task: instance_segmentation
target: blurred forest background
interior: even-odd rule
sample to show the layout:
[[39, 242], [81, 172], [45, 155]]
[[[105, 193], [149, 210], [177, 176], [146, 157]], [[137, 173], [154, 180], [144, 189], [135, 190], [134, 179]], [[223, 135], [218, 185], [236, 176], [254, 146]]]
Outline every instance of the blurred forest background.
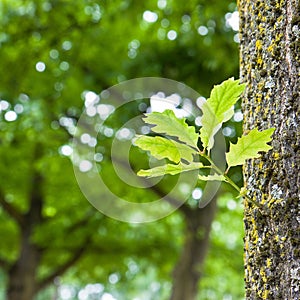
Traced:
[[[169, 299], [173, 283], [172, 273], [184, 248], [188, 220], [181, 209], [159, 221], [141, 225], [124, 223], [107, 217], [96, 210], [83, 196], [77, 184], [70, 159], [72, 152], [71, 141], [77, 121], [88, 97], [98, 97], [101, 105], [101, 91], [124, 80], [146, 76], [163, 77], [183, 82], [207, 98], [212, 86], [232, 76], [238, 77], [238, 16], [235, 2], [228, 0], [157, 0], [150, 1], [130, 0], [82, 0], [78, 1], [56, 0], [0, 0], [0, 179], [0, 299], [4, 299], [9, 279], [26, 243], [39, 254], [34, 274], [40, 284], [36, 299], [80, 299], [122, 300], [127, 299]], [[224, 186], [217, 203], [217, 211], [210, 234], [211, 239], [200, 282], [198, 299], [244, 299], [242, 203], [231, 190]], [[124, 182], [119, 183], [109, 168], [110, 163], [109, 148], [118, 131], [132, 116], [146, 111], [149, 101], [141, 100], [139, 107], [130, 106], [111, 119], [106, 131], [99, 138], [101, 142], [95, 158], [101, 170], [106, 168], [106, 181], [113, 185], [117, 183], [117, 190], [134, 202], [153, 201], [153, 191], [144, 189], [136, 192]], [[241, 132], [242, 115], [238, 104], [234, 118], [225, 124], [223, 131], [228, 140], [234, 141]], [[199, 184], [185, 205], [191, 211], [196, 211], [203, 187]], [[31, 212], [38, 201], [40, 216], [28, 227]], [[241, 186], [242, 182], [241, 168], [232, 170], [233, 179]], [[143, 159], [133, 159], [136, 169], [144, 166]]]

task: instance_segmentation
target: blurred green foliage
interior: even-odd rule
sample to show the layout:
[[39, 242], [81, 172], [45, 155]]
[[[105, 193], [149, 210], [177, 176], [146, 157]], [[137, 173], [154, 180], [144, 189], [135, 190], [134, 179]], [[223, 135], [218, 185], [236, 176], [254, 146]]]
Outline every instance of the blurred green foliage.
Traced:
[[[92, 0], [75, 1], [61, 0], [0, 0], [0, 138], [0, 189], [6, 200], [24, 213], [28, 208], [28, 196], [34, 187], [32, 183], [32, 175], [35, 169], [44, 175], [43, 192], [44, 196], [43, 211], [45, 222], [35, 230], [32, 240], [45, 250], [39, 269], [38, 278], [44, 278], [68, 259], [82, 244], [86, 243], [85, 255], [56, 282], [62, 292], [64, 285], [73, 286], [63, 295], [71, 295], [69, 299], [78, 299], [76, 294], [88, 284], [99, 283], [94, 290], [113, 294], [118, 299], [167, 299], [171, 286], [171, 273], [181, 250], [184, 223], [179, 211], [156, 223], [140, 225], [126, 224], [108, 218], [96, 211], [82, 195], [73, 174], [73, 168], [69, 158], [62, 153], [62, 146], [70, 144], [73, 130], [84, 104], [84, 92], [91, 91], [97, 93], [121, 81], [137, 77], [152, 76], [164, 77], [184, 82], [206, 97], [212, 85], [232, 76], [238, 77], [238, 52], [236, 32], [229, 25], [228, 20], [235, 9], [235, 2], [216, 0], [211, 1], [199, 0], [180, 1], [170, 0], [149, 1], [129, 0], [100, 1]], [[200, 289], [199, 299], [243, 299], [242, 237], [242, 215], [240, 206], [228, 196], [219, 200], [219, 212], [212, 231], [212, 240]], [[0, 258], [11, 263], [17, 258], [19, 249], [18, 226], [0, 207]], [[133, 191], [124, 183], [116, 188], [121, 190], [133, 201], [150, 201], [156, 198], [150, 191]], [[111, 126], [116, 130], [135, 113], [136, 108], [132, 107], [121, 114], [122, 118], [111, 118]], [[239, 134], [241, 122], [229, 121], [230, 139], [235, 139], [235, 132]], [[54, 285], [39, 294], [38, 299], [49, 299], [57, 289]], [[103, 169], [109, 162], [109, 156], [105, 155], [105, 147], [109, 150], [110, 138], [103, 141], [104, 152]], [[113, 182], [115, 175], [108, 170], [106, 182]], [[155, 22], [146, 22], [148, 11], [153, 13], [148, 18], [158, 18]], [[5, 275], [2, 271], [0, 289], [4, 289]], [[241, 181], [241, 173], [236, 171], [236, 181]], [[195, 200], [191, 198], [188, 203], [195, 206]], [[93, 291], [90, 285], [85, 290]]]

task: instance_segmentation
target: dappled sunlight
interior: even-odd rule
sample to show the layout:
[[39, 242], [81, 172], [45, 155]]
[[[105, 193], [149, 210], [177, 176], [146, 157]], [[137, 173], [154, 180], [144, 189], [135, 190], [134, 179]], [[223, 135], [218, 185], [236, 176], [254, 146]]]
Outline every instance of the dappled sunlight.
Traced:
[[[17, 121], [18, 115], [20, 115], [24, 112], [24, 108], [23, 104], [19, 103], [15, 104], [14, 106], [9, 103], [8, 101], [4, 100], [0, 100], [0, 113], [3, 112], [3, 116], [6, 121], [9, 122]], [[13, 107], [13, 111], [12, 109]]]
[[115, 109], [114, 106], [107, 104], [100, 104], [98, 105], [97, 106], [97, 111], [101, 119], [103, 120], [107, 119], [107, 117], [113, 113]]
[[239, 13], [236, 11], [232, 13], [227, 13], [225, 16], [226, 21], [226, 25], [227, 27], [233, 29], [231, 30], [238, 31], [239, 29]]
[[162, 92], [158, 92], [158, 93], [150, 97], [150, 106], [147, 110], [147, 112], [162, 112], [169, 109], [170, 110], [174, 111], [175, 115], [179, 118], [187, 117], [191, 115], [192, 108], [191, 101], [188, 99], [182, 99], [180, 95], [175, 93], [168, 96], [167, 96]]

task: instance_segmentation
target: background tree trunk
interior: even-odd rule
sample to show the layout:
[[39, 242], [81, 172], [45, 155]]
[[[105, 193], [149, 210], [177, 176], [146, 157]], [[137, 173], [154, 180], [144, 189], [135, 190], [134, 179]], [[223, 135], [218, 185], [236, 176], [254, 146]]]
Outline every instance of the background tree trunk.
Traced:
[[38, 248], [32, 241], [32, 237], [35, 227], [42, 223], [42, 176], [35, 172], [32, 182], [32, 189], [30, 195], [30, 206], [28, 212], [22, 216], [22, 221], [20, 224], [20, 253], [18, 258], [9, 270], [8, 274], [9, 274], [8, 282], [7, 297], [8, 300], [32, 300], [37, 292], [38, 288], [37, 275], [37, 270], [40, 262], [41, 252]]
[[7, 300], [32, 300], [37, 292], [38, 285], [37, 287], [36, 275], [40, 260], [40, 254], [38, 250], [35, 246], [30, 243], [30, 231], [27, 227], [22, 236], [22, 246], [20, 255], [16, 263], [12, 267], [9, 271], [9, 280], [7, 292]]
[[209, 236], [216, 209], [216, 198], [208, 204], [208, 205], [201, 209], [198, 208], [194, 209], [185, 206], [184, 214], [186, 226], [185, 238], [182, 252], [177, 264], [173, 272], [173, 282], [170, 300], [195, 300], [198, 293], [198, 287], [209, 242]]
[[245, 213], [244, 217], [245, 231], [245, 271], [246, 299], [300, 299], [300, 252], [299, 177], [300, 160], [299, 155], [299, 88], [300, 52], [299, 38], [300, 34], [300, 13], [299, 0], [254, 1], [240, 0], [239, 7], [241, 22], [241, 75], [242, 81], [247, 83], [243, 106], [245, 114], [245, 130], [256, 127], [262, 130], [271, 127], [276, 127], [272, 143], [273, 149], [259, 160], [252, 160], [247, 163], [244, 170], [247, 187], [250, 197], [266, 206], [266, 212], [262, 212], [255, 206], [245, 203]]

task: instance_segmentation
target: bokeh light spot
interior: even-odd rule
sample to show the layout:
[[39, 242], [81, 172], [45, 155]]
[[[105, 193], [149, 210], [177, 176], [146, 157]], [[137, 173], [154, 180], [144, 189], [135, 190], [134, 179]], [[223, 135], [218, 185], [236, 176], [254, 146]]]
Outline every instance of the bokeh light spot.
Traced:
[[14, 110], [17, 114], [21, 114], [24, 110], [24, 108], [22, 104], [17, 104], [14, 106]]
[[71, 146], [67, 145], [63, 145], [60, 149], [60, 153], [65, 156], [70, 156], [73, 152], [73, 150]]
[[158, 17], [158, 15], [154, 12], [152, 12], [148, 10], [143, 13], [143, 18], [146, 22], [151, 23], [153, 23], [157, 21]]
[[46, 66], [44, 62], [38, 61], [40, 62], [37, 62], [35, 67], [38, 72], [44, 72], [46, 68]]
[[168, 39], [171, 40], [175, 40], [177, 37], [177, 32], [174, 30], [170, 30], [167, 35]]
[[9, 111], [5, 113], [4, 117], [6, 121], [11, 122], [16, 120], [17, 119], [17, 115], [15, 111]]
[[166, 8], [167, 4], [167, 1], [165, 0], [158, 0], [157, 5], [159, 9], [163, 9]]
[[8, 109], [10, 105], [9, 102], [5, 101], [6, 100], [1, 100], [0, 103], [0, 110], [7, 110]]
[[80, 162], [79, 167], [80, 171], [83, 172], [87, 172], [92, 169], [92, 164], [91, 162], [87, 160], [84, 160]]
[[202, 189], [198, 188], [195, 188], [192, 193], [192, 195], [193, 199], [198, 200], [202, 197], [203, 191], [202, 193]]
[[208, 28], [205, 26], [199, 26], [197, 30], [199, 34], [199, 35], [204, 36], [208, 34]]

